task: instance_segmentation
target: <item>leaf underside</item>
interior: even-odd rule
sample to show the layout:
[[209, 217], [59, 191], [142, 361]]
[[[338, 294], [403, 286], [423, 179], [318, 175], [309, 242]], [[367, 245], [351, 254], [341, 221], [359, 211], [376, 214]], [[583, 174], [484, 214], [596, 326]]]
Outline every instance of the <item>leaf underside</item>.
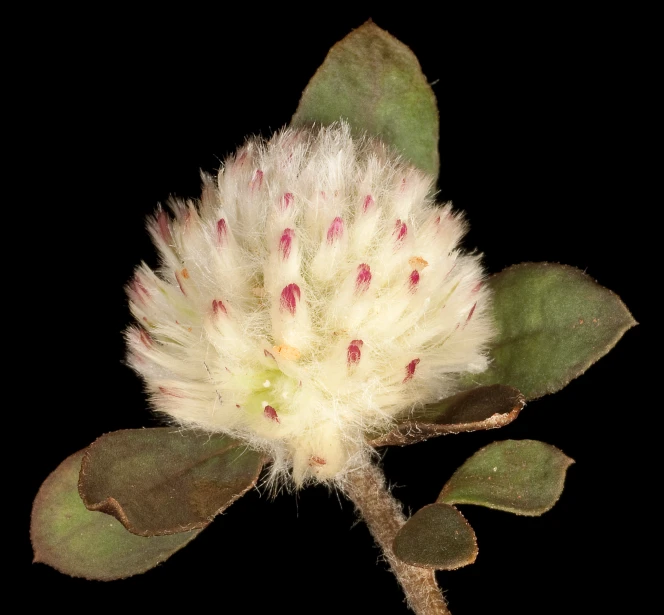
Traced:
[[30, 534], [34, 552], [34, 562], [46, 563], [61, 572], [76, 577], [107, 581], [124, 578], [147, 571], [165, 560], [197, 536], [201, 530], [195, 530], [172, 535], [144, 538], [130, 533], [115, 519], [103, 513], [88, 510], [81, 501], [78, 491], [79, 472], [85, 451], [79, 451], [63, 461], [41, 486], [33, 505]]
[[479, 450], [458, 469], [444, 487], [437, 501], [449, 504], [474, 504], [527, 516], [538, 516], [552, 508], [562, 493], [567, 468], [574, 462], [554, 446], [534, 440], [507, 440], [493, 443]]
[[256, 483], [263, 464], [262, 455], [247, 449], [245, 445], [226, 436], [183, 432], [168, 427], [117, 431], [102, 436], [87, 449], [82, 463], [79, 487], [81, 498], [89, 509], [104, 512], [115, 517], [132, 533], [143, 536], [165, 535], [202, 528]]
[[497, 428], [508, 424], [516, 418], [525, 404], [525, 400], [518, 390], [512, 387], [497, 384], [464, 391], [435, 404], [431, 404], [415, 411], [404, 421], [396, 425], [387, 433], [369, 437], [369, 444], [375, 447], [391, 445], [407, 445], [441, 435]]
[[422, 171], [436, 177], [439, 169], [438, 137], [439, 133], [439, 119], [436, 98], [423, 73], [416, 57], [411, 49], [369, 20], [332, 47], [324, 61], [305, 89], [291, 123], [293, 127], [314, 124], [328, 125], [341, 119], [347, 120], [356, 136], [366, 134], [379, 137]]

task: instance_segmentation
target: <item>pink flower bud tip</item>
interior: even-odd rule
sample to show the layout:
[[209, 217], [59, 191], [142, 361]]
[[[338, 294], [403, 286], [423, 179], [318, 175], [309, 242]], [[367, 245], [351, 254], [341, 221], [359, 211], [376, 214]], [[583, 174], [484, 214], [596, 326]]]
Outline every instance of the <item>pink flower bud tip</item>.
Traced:
[[282, 311], [288, 311], [291, 315], [295, 315], [297, 304], [301, 297], [300, 287], [296, 284], [292, 283], [286, 286], [282, 291], [281, 295], [280, 304]]
[[344, 225], [343, 221], [341, 217], [335, 217], [329, 228], [327, 232], [327, 240], [328, 244], [332, 244], [343, 236], [344, 229]]
[[270, 405], [266, 405], [264, 408], [264, 416], [269, 419], [278, 423], [280, 423], [276, 410]]
[[408, 231], [407, 229], [407, 225], [399, 219], [396, 221], [395, 228], [393, 234], [397, 243], [402, 243], [406, 236]]
[[283, 260], [287, 260], [290, 254], [291, 250], [291, 246], [294, 235], [293, 229], [288, 228], [283, 231], [280, 239], [279, 250]]
[[354, 366], [360, 361], [361, 355], [361, 349], [363, 345], [363, 340], [353, 340], [349, 345], [347, 351], [347, 363], [348, 367]]
[[225, 306], [222, 301], [223, 300], [213, 300], [212, 305], [213, 310], [214, 314], [219, 314], [223, 313], [223, 314], [227, 315], [227, 310]]
[[363, 263], [358, 266], [357, 271], [357, 275], [355, 285], [355, 290], [357, 293], [361, 293], [367, 290], [369, 287], [372, 277], [370, 266], [364, 263]]
[[225, 245], [227, 238], [227, 224], [224, 218], [220, 218], [217, 223], [217, 241], [219, 246]]
[[406, 376], [403, 381], [404, 383], [412, 379], [415, 373], [416, 367], [420, 362], [420, 358], [416, 358], [409, 363], [406, 367]]

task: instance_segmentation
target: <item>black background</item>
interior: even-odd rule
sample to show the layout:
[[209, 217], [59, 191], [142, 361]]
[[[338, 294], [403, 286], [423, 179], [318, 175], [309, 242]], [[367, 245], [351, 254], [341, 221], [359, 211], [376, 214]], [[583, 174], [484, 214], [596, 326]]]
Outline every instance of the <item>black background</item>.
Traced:
[[147, 409], [140, 381], [124, 364], [122, 331], [131, 322], [123, 288], [138, 261], [156, 262], [144, 225], [145, 217], [171, 194], [192, 198], [199, 194], [199, 168], [210, 172], [251, 133], [269, 134], [288, 122], [307, 82], [332, 44], [370, 17], [414, 50], [438, 98], [441, 115], [440, 197], [466, 212], [471, 228], [465, 247], [482, 251], [490, 273], [522, 261], [554, 261], [578, 267], [621, 296], [641, 323], [606, 357], [561, 392], [529, 404], [516, 422], [501, 430], [445, 437], [384, 454], [384, 468], [397, 496], [412, 512], [433, 501], [452, 471], [479, 448], [496, 439], [533, 438], [553, 444], [575, 459], [560, 502], [541, 518], [527, 518], [466, 506], [462, 511], [477, 532], [480, 554], [474, 566], [438, 574], [454, 615], [559, 613], [622, 612], [629, 599], [636, 550], [648, 532], [625, 504], [626, 476], [638, 473], [641, 425], [624, 420], [638, 405], [634, 391], [643, 363], [637, 346], [648, 336], [642, 294], [652, 280], [643, 265], [641, 179], [649, 173], [648, 165], [635, 165], [638, 143], [644, 136], [638, 66], [643, 49], [631, 22], [618, 14], [586, 15], [549, 12], [458, 15], [445, 9], [436, 17], [402, 10], [316, 15], [285, 7], [279, 15], [257, 8], [241, 15], [234, 9], [190, 15], [160, 13], [141, 20], [136, 14], [54, 15], [55, 31], [35, 45], [36, 63], [25, 74], [25, 107], [14, 125], [24, 134], [26, 176], [18, 213], [31, 217], [35, 261], [22, 299], [33, 324], [17, 329], [28, 351], [17, 370], [30, 384], [24, 425], [35, 453], [23, 469], [19, 572], [31, 585], [32, 600], [72, 601], [82, 606], [146, 604], [158, 609], [189, 600], [191, 607], [226, 613], [407, 613], [400, 591], [350, 504], [322, 487], [270, 499], [254, 490], [236, 503], [193, 542], [155, 570], [124, 581], [101, 583], [68, 578], [41, 564], [32, 565], [28, 534], [29, 505], [43, 479], [63, 459], [108, 431], [159, 424]]

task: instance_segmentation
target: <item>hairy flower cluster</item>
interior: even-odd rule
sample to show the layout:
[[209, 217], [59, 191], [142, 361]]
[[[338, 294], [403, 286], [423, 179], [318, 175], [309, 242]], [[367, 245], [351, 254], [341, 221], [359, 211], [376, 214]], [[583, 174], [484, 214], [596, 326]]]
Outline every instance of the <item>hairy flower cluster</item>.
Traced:
[[138, 323], [127, 331], [130, 364], [144, 379], [154, 408], [183, 426], [231, 434], [272, 457], [272, 478], [292, 476], [296, 486], [311, 480], [338, 480], [367, 460], [366, 433], [384, 430], [417, 407], [454, 394], [459, 373], [483, 371], [488, 363], [485, 352], [492, 330], [479, 256], [462, 254], [458, 246], [466, 227], [460, 215], [430, 199], [434, 180], [401, 160], [377, 139], [352, 139], [347, 124], [323, 128], [282, 130], [268, 141], [252, 138], [224, 164], [215, 181], [204, 175], [201, 202], [171, 201], [172, 218], [160, 209], [148, 226], [162, 259], [157, 273], [142, 263], [128, 287], [131, 309]]

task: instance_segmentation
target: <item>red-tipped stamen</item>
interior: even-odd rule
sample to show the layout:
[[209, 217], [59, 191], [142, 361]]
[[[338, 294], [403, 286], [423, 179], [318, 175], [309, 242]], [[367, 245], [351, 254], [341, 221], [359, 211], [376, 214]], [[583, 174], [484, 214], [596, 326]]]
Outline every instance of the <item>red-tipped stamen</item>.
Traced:
[[151, 297], [150, 293], [138, 277], [134, 277], [134, 283], [136, 287], [136, 291], [139, 292], [139, 291], [146, 295], [147, 297]]
[[227, 241], [228, 228], [225, 219], [222, 218], [218, 220], [216, 229], [217, 231], [217, 241], [219, 246], [224, 246]]
[[281, 210], [283, 211], [287, 210], [290, 205], [292, 204], [293, 198], [294, 198], [292, 193], [288, 192], [283, 195], [281, 202]]
[[146, 304], [147, 300], [151, 298], [151, 294], [141, 282], [137, 276], [130, 283], [130, 288], [134, 296], [133, 298], [141, 303]]
[[301, 293], [299, 286], [297, 284], [291, 283], [284, 288], [281, 293], [280, 303], [281, 309], [289, 311], [291, 315], [295, 315], [297, 303], [300, 299]]
[[471, 291], [471, 294], [477, 293], [480, 289], [482, 287], [483, 283], [482, 280], [475, 285]]
[[263, 170], [257, 169], [254, 173], [253, 177], [250, 183], [250, 187], [252, 191], [256, 189], [260, 189], [262, 185], [263, 177]]
[[412, 379], [415, 373], [416, 367], [420, 362], [420, 358], [418, 358], [411, 361], [406, 367], [406, 376], [403, 381], [404, 383]]
[[374, 203], [374, 199], [373, 198], [370, 194], [365, 197], [363, 204], [363, 212], [365, 213], [371, 208]]
[[159, 233], [164, 242], [170, 245], [172, 241], [172, 237], [170, 229], [168, 217], [164, 210], [160, 210], [157, 216], [157, 222]]
[[247, 157], [247, 152], [243, 151], [236, 159], [234, 166], [238, 167], [242, 167]]
[[362, 293], [366, 291], [369, 287], [372, 277], [370, 266], [367, 264], [363, 263], [358, 266], [357, 271], [358, 271], [355, 284], [355, 293]]
[[152, 346], [153, 341], [151, 337], [144, 329], [140, 328], [139, 331], [139, 337], [140, 341], [145, 347], [149, 348], [153, 347]]
[[264, 408], [264, 416], [269, 419], [278, 423], [280, 423], [276, 410], [271, 406], [267, 404]]
[[276, 361], [275, 357], [274, 356], [271, 352], [266, 349], [264, 349], [264, 354], [266, 358], [268, 357]]
[[397, 243], [402, 243], [405, 238], [407, 234], [407, 225], [399, 219], [396, 221], [395, 228], [393, 234]]
[[415, 291], [419, 283], [420, 279], [420, 275], [418, 271], [417, 270], [413, 270], [410, 275], [409, 278], [409, 289], [412, 293], [413, 292]]
[[361, 349], [363, 345], [363, 340], [353, 340], [349, 345], [347, 351], [347, 364], [349, 368], [355, 365], [360, 361], [361, 357]]
[[227, 310], [225, 306], [222, 301], [223, 300], [213, 300], [212, 305], [213, 310], [214, 314], [219, 314], [224, 313], [222, 314], [227, 315]]
[[328, 244], [332, 244], [343, 236], [344, 229], [344, 225], [343, 221], [341, 217], [335, 217], [329, 228], [327, 232], [327, 240]]
[[279, 251], [283, 260], [287, 260], [290, 254], [291, 250], [291, 246], [294, 235], [293, 229], [288, 228], [283, 231], [281, 238], [280, 237]]
[[310, 464], [311, 466], [315, 465], [320, 466], [326, 465], [326, 460], [323, 458], [315, 455], [310, 457]]

